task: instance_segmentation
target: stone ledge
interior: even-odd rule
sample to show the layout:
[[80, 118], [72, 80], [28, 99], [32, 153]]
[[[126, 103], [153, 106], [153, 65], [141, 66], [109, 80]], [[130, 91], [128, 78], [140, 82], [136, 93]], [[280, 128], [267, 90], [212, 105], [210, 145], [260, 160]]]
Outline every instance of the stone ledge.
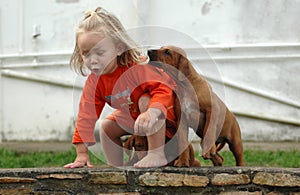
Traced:
[[126, 167], [121, 169], [106, 167], [99, 167], [90, 169], [86, 168], [78, 169], [50, 168], [14, 169], [0, 169], [0, 194], [98, 194], [116, 193], [121, 194], [212, 194], [269, 194], [279, 194], [300, 195], [300, 168], [278, 168], [256, 167], [210, 167], [182, 168], [166, 167], [160, 168], [138, 169], [131, 167]]

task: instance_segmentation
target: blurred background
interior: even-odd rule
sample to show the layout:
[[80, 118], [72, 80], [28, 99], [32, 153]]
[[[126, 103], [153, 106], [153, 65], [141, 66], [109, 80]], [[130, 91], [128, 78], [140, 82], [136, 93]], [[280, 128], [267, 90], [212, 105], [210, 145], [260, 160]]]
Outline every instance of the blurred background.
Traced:
[[[69, 67], [69, 60], [75, 44], [75, 28], [82, 18], [85, 11], [101, 6], [117, 16], [134, 39], [142, 45], [148, 46], [159, 46], [167, 44], [174, 44], [184, 48], [197, 70], [207, 78], [215, 90], [237, 117], [241, 128], [243, 140], [254, 141], [300, 141], [300, 135], [300, 27], [298, 17], [300, 9], [300, 0], [250, 0], [163, 0], [88, 0], [0, 0], [0, 141], [71, 141], [77, 113], [77, 108], [83, 82], [85, 78], [75, 74]], [[103, 114], [109, 111], [108, 107]]]

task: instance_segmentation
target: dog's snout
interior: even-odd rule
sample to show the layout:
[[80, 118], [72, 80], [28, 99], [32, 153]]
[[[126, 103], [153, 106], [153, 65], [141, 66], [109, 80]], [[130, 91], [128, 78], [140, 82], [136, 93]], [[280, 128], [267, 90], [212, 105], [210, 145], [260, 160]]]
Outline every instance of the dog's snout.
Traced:
[[150, 49], [152, 50], [148, 50], [148, 55], [150, 60], [149, 64], [150, 64], [157, 67], [162, 68], [163, 65], [162, 62], [159, 61], [158, 56], [158, 50]]
[[147, 52], [150, 59], [150, 61], [155, 61], [157, 57], [156, 58], [157, 54], [156, 56], [157, 51], [152, 49], [151, 50], [147, 50], [149, 51]]

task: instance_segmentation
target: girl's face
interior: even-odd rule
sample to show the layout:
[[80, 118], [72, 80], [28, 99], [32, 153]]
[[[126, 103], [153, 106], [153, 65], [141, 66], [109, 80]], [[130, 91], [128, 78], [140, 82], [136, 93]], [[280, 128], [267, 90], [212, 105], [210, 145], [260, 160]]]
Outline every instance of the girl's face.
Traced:
[[85, 65], [87, 66], [90, 71], [97, 75], [101, 75], [111, 73], [117, 68], [117, 56], [122, 54], [122, 48], [120, 43], [116, 45], [110, 37], [105, 37], [104, 35], [100, 35], [93, 32], [85, 32], [78, 35], [77, 43]]

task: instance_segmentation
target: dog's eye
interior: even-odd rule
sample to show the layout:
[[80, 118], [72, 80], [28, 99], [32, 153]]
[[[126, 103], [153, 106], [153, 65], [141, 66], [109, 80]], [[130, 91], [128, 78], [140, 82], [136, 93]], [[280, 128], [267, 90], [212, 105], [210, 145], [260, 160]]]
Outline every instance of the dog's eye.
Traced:
[[165, 54], [170, 56], [171, 55], [170, 50], [166, 49], [164, 52], [164, 54]]
[[143, 148], [143, 144], [136, 144], [136, 148]]

